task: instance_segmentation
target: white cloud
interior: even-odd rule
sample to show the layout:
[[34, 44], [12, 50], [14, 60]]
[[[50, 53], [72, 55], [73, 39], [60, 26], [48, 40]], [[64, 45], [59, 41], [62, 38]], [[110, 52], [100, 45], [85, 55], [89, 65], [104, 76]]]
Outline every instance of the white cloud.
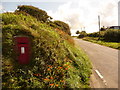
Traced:
[[73, 2], [75, 1], [68, 2], [59, 6], [56, 12], [50, 11], [48, 11], [48, 14], [54, 18], [56, 20], [61, 20], [69, 24], [71, 28], [71, 31], [75, 33], [77, 29], [78, 30], [81, 30], [81, 27], [83, 31], [85, 26], [86, 33], [87, 32], [95, 32], [99, 30], [98, 27], [98, 15], [102, 16], [101, 17], [101, 26], [104, 26], [117, 25], [118, 13], [117, 4], [118, 0], [88, 0], [90, 1], [86, 0], [78, 0], [78, 2]]
[[15, 12], [13, 11], [6, 11], [2, 5], [0, 5], [0, 13], [11, 12]]
[[1, 3], [0, 5], [0, 13], [4, 12], [3, 11], [3, 7]]
[[104, 26], [118, 25], [118, 11], [117, 2], [116, 4], [110, 3], [103, 7], [104, 10], [102, 11], [101, 9], [101, 16], [102, 20], [101, 18], [102, 21], [101, 22], [102, 26], [106, 25]]
[[0, 2], [0, 10], [4, 9], [3, 8], [2, 4]]

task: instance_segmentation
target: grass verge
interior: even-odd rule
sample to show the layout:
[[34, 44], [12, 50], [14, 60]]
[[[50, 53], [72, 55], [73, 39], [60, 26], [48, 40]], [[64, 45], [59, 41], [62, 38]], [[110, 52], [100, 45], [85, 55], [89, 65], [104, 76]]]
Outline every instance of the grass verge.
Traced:
[[114, 42], [107, 42], [100, 40], [99, 41], [97, 36], [97, 38], [89, 37], [84, 37], [83, 40], [89, 41], [95, 43], [109, 47], [116, 49], [119, 49], [120, 51], [120, 43]]

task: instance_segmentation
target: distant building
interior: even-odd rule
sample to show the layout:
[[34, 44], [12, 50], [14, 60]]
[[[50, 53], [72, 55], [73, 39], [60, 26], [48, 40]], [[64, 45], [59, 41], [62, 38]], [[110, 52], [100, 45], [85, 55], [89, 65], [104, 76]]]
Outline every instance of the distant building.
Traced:
[[120, 26], [120, 0], [118, 3], [118, 26]]
[[110, 27], [108, 28], [110, 29], [120, 29], [120, 26], [112, 26]]

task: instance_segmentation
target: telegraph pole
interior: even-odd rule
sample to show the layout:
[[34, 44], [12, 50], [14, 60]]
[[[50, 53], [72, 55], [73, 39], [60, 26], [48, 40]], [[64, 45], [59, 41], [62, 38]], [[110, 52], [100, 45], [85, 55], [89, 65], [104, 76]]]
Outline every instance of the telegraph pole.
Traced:
[[98, 14], [98, 19], [99, 31], [99, 38], [98, 41], [100, 38], [100, 16]]

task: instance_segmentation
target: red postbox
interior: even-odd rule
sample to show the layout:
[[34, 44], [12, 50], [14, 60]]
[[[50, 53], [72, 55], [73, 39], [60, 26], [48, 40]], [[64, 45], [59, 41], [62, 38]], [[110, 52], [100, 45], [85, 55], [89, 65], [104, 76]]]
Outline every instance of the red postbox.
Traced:
[[15, 47], [15, 52], [17, 56], [16, 59], [17, 57], [17, 59], [20, 64], [28, 64], [30, 61], [30, 42], [29, 37], [25, 36], [16, 36], [14, 37]]

